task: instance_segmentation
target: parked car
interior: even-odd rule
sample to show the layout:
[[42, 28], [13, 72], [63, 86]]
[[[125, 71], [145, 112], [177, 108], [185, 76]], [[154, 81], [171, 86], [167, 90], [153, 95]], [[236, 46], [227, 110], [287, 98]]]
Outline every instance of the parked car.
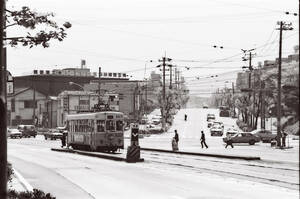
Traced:
[[257, 129], [252, 131], [249, 133], [253, 133], [252, 134], [257, 136], [260, 137], [261, 141], [264, 142], [271, 142], [272, 140], [276, 140], [277, 134], [273, 134], [271, 131], [263, 129]]
[[215, 120], [213, 119], [209, 119], [207, 122], [207, 127], [210, 128], [213, 124]]
[[230, 136], [232, 137], [233, 136], [237, 134], [238, 134], [238, 130], [234, 128], [228, 128], [226, 131], [226, 135], [227, 137]]
[[211, 136], [223, 136], [223, 128], [219, 125], [214, 125], [216, 126], [212, 126], [210, 130]]
[[214, 114], [209, 114], [211, 113], [207, 114], [207, 122], [210, 118], [211, 119], [215, 120], [216, 119]]
[[22, 132], [21, 132], [17, 129], [9, 129], [8, 127], [7, 132], [7, 136], [11, 138], [22, 138]]
[[33, 137], [35, 138], [37, 134], [37, 133], [36, 129], [34, 125], [18, 125], [17, 129], [22, 133], [22, 137]]
[[203, 109], [208, 109], [208, 106], [207, 105], [203, 105]]
[[253, 145], [257, 142], [260, 142], [260, 138], [250, 133], [239, 133], [231, 137], [230, 136], [228, 137], [223, 138], [223, 140], [226, 144], [227, 142], [230, 143], [249, 143], [249, 145]]
[[45, 133], [44, 134], [45, 140], [50, 139], [52, 140], [61, 139], [62, 135], [63, 137], [63, 133], [61, 133], [59, 129], [49, 129], [49, 131]]

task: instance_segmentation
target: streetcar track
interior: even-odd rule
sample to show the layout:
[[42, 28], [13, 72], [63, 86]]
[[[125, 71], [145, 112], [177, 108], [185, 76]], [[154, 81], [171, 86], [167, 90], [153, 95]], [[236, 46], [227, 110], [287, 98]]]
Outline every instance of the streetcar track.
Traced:
[[[197, 160], [209, 162], [212, 162], [226, 164], [239, 165], [246, 166], [257, 167], [269, 169], [275, 169], [289, 171], [294, 171], [298, 172], [299, 171], [298, 169], [294, 169], [279, 167], [275, 167], [263, 165], [255, 164], [244, 163], [240, 163], [236, 160], [227, 161], [223, 161], [215, 160], [211, 159], [211, 157], [209, 158], [203, 159], [205, 158], [189, 158], [189, 156], [182, 154], [173, 154], [170, 156], [167, 155], [162, 152], [161, 153], [157, 152], [156, 153], [150, 152], [150, 155], [159, 156], [164, 156], [171, 157], [179, 159], [182, 159], [183, 156], [185, 156], [184, 158], [186, 159]], [[260, 159], [261, 163], [265, 163], [261, 160]], [[145, 153], [144, 151], [141, 153]], [[162, 154], [164, 155], [161, 155]]]
[[[152, 160], [148, 160], [151, 162], [159, 163], [160, 164], [164, 164], [182, 167], [191, 169], [202, 173], [203, 171], [207, 171], [215, 174], [224, 175], [224, 174], [230, 177], [233, 177], [233, 175], [241, 178], [249, 180], [252, 179], [260, 180], [267, 184], [274, 185], [274, 183], [279, 186], [286, 188], [297, 190], [298, 190], [299, 186], [299, 184], [275, 179], [266, 178], [255, 176], [247, 175], [245, 174], [235, 173], [227, 171], [223, 171], [205, 168], [206, 167], [196, 167], [194, 166], [177, 163], [164, 162]], [[255, 180], [252, 181], [256, 182]]]

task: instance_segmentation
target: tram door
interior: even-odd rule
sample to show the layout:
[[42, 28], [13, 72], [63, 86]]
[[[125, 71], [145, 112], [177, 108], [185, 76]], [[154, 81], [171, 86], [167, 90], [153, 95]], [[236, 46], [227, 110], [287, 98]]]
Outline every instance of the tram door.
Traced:
[[97, 127], [96, 120], [90, 120], [91, 123], [89, 125], [93, 128], [90, 128], [90, 136], [91, 134], [90, 139], [91, 137], [90, 141], [90, 145], [92, 150], [96, 150], [97, 149], [96, 140], [97, 140], [96, 135]]

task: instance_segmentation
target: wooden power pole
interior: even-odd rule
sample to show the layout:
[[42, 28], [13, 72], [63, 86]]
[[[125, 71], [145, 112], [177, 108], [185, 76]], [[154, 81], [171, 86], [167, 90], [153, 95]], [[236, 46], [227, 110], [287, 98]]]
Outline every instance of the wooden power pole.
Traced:
[[7, 116], [6, 111], [7, 113], [6, 100], [6, 75], [7, 75], [5, 63], [6, 62], [4, 54], [4, 48], [3, 44], [5, 17], [4, 19], [5, 13], [5, 0], [0, 0], [0, 55], [0, 65], [1, 63], [0, 72], [0, 198], [6, 199], [7, 195], [7, 131]]

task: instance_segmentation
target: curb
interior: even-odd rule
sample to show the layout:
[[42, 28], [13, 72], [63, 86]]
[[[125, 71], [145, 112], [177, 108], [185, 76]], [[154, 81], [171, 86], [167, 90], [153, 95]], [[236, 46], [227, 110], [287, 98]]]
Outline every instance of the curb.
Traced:
[[[134, 162], [129, 161], [125, 158], [117, 156], [113, 156], [108, 154], [105, 154], [97, 152], [92, 152], [84, 151], [69, 149], [51, 148], [52, 151], [60, 152], [73, 153], [87, 156], [100, 158], [105, 159], [107, 159], [117, 161], [123, 161], [132, 163]], [[145, 159], [141, 158], [137, 161], [133, 161], [136, 162], [144, 162], [144, 160]]]
[[108, 159], [116, 161], [126, 161], [126, 158], [115, 156], [108, 155], [104, 154], [96, 153], [84, 151], [75, 150], [71, 149], [65, 149], [51, 148], [52, 151], [62, 152], [73, 153], [94, 157], [102, 158], [104, 159]]
[[261, 158], [260, 157], [252, 156], [242, 156], [228, 155], [216, 154], [202, 153], [188, 152], [178, 151], [174, 152], [174, 151], [160, 149], [148, 148], [141, 148], [141, 150], [148, 151], [154, 151], [159, 152], [170, 153], [186, 155], [202, 156], [213, 157], [219, 158], [234, 159], [251, 160], [261, 160]]
[[13, 171], [15, 175], [20, 182], [22, 186], [27, 190], [25, 191], [29, 191], [29, 192], [33, 191], [33, 188], [28, 182], [17, 170], [13, 168]]

